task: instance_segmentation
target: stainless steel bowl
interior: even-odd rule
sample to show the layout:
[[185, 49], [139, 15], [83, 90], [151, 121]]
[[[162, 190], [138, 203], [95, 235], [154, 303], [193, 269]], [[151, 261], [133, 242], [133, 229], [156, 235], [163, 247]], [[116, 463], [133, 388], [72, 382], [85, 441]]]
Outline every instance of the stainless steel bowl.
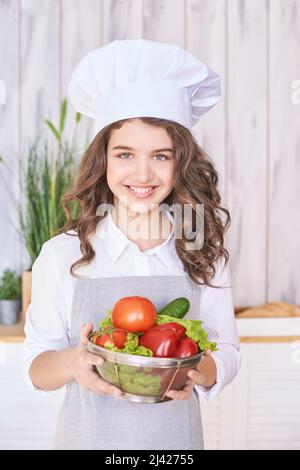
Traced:
[[157, 403], [170, 400], [172, 399], [165, 396], [169, 389], [173, 389], [178, 390], [182, 388], [188, 379], [187, 375], [188, 371], [194, 368], [203, 358], [203, 351], [197, 354], [186, 358], [160, 358], [140, 356], [117, 352], [112, 351], [94, 344], [88, 339], [87, 348], [90, 352], [100, 356], [105, 359], [103, 365], [96, 367], [101, 377], [106, 381], [116, 386], [122, 390], [124, 399], [126, 399], [137, 402], [150, 403]]

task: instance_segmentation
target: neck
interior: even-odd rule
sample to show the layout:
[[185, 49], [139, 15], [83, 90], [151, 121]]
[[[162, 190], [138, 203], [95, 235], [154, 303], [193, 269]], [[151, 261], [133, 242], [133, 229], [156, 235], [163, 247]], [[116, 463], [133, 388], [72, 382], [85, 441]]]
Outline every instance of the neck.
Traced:
[[111, 213], [113, 219], [120, 230], [124, 233], [127, 238], [137, 244], [141, 251], [151, 248], [160, 244], [169, 237], [172, 230], [172, 224], [158, 205], [151, 210], [145, 213], [138, 214], [130, 212], [128, 208], [121, 204], [115, 203]]

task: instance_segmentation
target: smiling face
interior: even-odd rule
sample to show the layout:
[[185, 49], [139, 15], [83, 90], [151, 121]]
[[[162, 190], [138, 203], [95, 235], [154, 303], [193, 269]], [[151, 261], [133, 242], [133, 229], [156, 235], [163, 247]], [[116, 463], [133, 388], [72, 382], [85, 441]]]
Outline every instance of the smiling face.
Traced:
[[121, 202], [131, 213], [139, 214], [149, 212], [152, 204], [156, 205], [161, 203], [171, 192], [173, 187], [175, 164], [172, 141], [165, 128], [155, 127], [144, 123], [138, 119], [124, 123], [120, 129], [113, 129], [107, 147], [107, 182], [114, 196], [114, 205], [118, 206]]

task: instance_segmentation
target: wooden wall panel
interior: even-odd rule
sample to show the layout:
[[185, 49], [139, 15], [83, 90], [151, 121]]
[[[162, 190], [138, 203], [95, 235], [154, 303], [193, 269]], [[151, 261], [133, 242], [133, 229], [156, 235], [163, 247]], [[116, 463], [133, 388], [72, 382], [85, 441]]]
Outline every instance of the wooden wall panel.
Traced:
[[181, 0], [144, 0], [144, 36], [146, 39], [168, 43], [177, 44], [183, 48], [185, 45], [185, 26], [186, 22], [185, 17], [186, 13], [185, 2]]
[[142, 10], [143, 5], [141, 0], [129, 0], [125, 1], [119, 0], [102, 0], [102, 44], [105, 44], [115, 39], [135, 39], [143, 36]]
[[[20, 149], [19, 153], [21, 164], [25, 169], [25, 160], [28, 153], [28, 147], [40, 132], [48, 131], [43, 119], [47, 118], [57, 123], [60, 100], [59, 45], [59, 21], [60, 7], [59, 0], [46, 0], [39, 2], [32, 0], [19, 0], [20, 10], [19, 24], [20, 32], [19, 58], [20, 76], [20, 106], [18, 116], [20, 123]], [[30, 262], [25, 249], [23, 249], [23, 269], [28, 269]]]
[[267, 74], [267, 21], [268, 13], [266, 0], [254, 0], [248, 1], [230, 0], [227, 9], [227, 97], [228, 101], [227, 112], [227, 192], [228, 204], [232, 217], [232, 226], [228, 236], [228, 244], [231, 255], [232, 280], [236, 305], [257, 305], [266, 300], [266, 277], [267, 183], [267, 91], [268, 87]]
[[270, 170], [269, 207], [268, 219], [269, 227], [268, 241], [269, 259], [267, 275], [268, 279], [268, 300], [281, 300], [300, 304], [300, 291], [299, 287], [300, 269], [300, 213], [299, 209], [300, 193], [300, 105], [292, 102], [292, 83], [300, 78], [300, 5], [299, 1], [288, 0], [270, 1], [269, 36], [270, 51], [269, 110], [270, 121], [269, 128], [269, 166]]
[[18, 58], [19, 48], [19, 7], [18, 0], [0, 0], [0, 80], [4, 80], [6, 87], [6, 104], [0, 104], [0, 156], [5, 160], [5, 165], [0, 162], [0, 274], [7, 268], [16, 270], [18, 272], [22, 269], [21, 262], [21, 247], [20, 238], [16, 229], [18, 228], [18, 209], [20, 193], [18, 173], [19, 173], [19, 150], [20, 132], [19, 109], [19, 62]]
[[187, 4], [186, 27], [186, 49], [190, 52], [220, 75], [221, 79], [221, 98], [214, 108], [209, 112], [201, 117], [201, 120], [193, 127], [193, 132], [196, 136], [198, 141], [213, 161], [220, 176], [220, 187], [222, 196], [226, 197], [226, 190], [225, 186], [226, 180], [226, 106], [227, 102], [226, 89], [226, 4], [225, 0], [188, 0]]
[[41, 2], [37, 2], [34, 0], [21, 0], [21, 49], [20, 53], [21, 63], [21, 140], [23, 147], [27, 145], [29, 139], [35, 137], [36, 133], [44, 127], [43, 118], [51, 117], [52, 120], [57, 120], [60, 97], [59, 44], [60, 27], [59, 23], [60, 7], [59, 0], [45, 0]]
[[[66, 89], [73, 67], [87, 52], [116, 38], [144, 38], [181, 45], [221, 74], [222, 98], [214, 109], [202, 118], [193, 131], [200, 143], [215, 162], [221, 178], [220, 186], [224, 204], [231, 211], [232, 225], [225, 239], [231, 256], [232, 279], [235, 305], [255, 305], [268, 300], [280, 300], [300, 304], [300, 294], [297, 288], [300, 245], [297, 203], [299, 199], [299, 106], [291, 102], [292, 82], [299, 79], [299, 2], [294, 0], [46, 0], [39, 2], [33, 0], [0, 0], [0, 52], [1, 56], [0, 79], [7, 81], [7, 104], [0, 106], [0, 153], [9, 160], [15, 175], [28, 142], [44, 125], [42, 119], [50, 116], [56, 123], [62, 97], [66, 96]], [[19, 268], [26, 267], [20, 240], [8, 220], [17, 218], [9, 189], [0, 186], [1, 208], [0, 246], [5, 246], [1, 253], [0, 266], [1, 273], [6, 267]], [[92, 123], [88, 118], [84, 118], [80, 128], [80, 135], [83, 151]], [[6, 180], [17, 199], [19, 192], [18, 184], [1, 168]], [[72, 106], [67, 127], [68, 134], [73, 128]]]
[[[62, 98], [66, 96], [69, 104], [65, 135], [71, 138], [74, 134], [75, 130], [75, 112], [67, 92], [67, 88], [75, 65], [89, 52], [101, 46], [102, 38], [102, 12], [101, 8], [102, 4], [101, 0], [65, 0], [61, 1], [61, 6], [60, 23], [61, 27], [60, 44], [60, 82], [61, 86], [60, 93]], [[82, 153], [90, 141], [92, 132], [93, 120], [82, 115], [76, 137], [80, 154]]]

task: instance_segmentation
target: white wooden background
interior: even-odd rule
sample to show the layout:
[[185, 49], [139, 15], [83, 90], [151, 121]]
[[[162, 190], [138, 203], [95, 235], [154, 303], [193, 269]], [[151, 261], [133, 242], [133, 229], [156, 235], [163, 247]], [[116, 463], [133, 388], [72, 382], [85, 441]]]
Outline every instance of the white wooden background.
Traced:
[[[0, 78], [7, 83], [7, 101], [5, 106], [0, 106], [0, 153], [9, 160], [12, 171], [16, 174], [26, 143], [41, 127], [42, 118], [49, 115], [55, 119], [73, 67], [85, 53], [117, 38], [144, 38], [178, 44], [202, 59], [222, 76], [222, 101], [195, 127], [200, 142], [215, 161], [221, 176], [222, 196], [232, 215], [232, 226], [225, 240], [231, 254], [231, 265], [235, 305], [255, 305], [268, 300], [283, 301], [300, 304], [299, 274], [300, 258], [300, 222], [298, 204], [300, 197], [300, 106], [292, 103], [292, 83], [300, 77], [300, 0], [0, 0]], [[16, 211], [6, 187], [2, 185], [0, 189], [1, 206], [0, 261], [0, 272], [8, 266], [20, 270], [25, 269], [24, 250], [8, 219], [15, 221]], [[4, 173], [9, 189], [19, 198], [19, 189], [12, 176]]]

